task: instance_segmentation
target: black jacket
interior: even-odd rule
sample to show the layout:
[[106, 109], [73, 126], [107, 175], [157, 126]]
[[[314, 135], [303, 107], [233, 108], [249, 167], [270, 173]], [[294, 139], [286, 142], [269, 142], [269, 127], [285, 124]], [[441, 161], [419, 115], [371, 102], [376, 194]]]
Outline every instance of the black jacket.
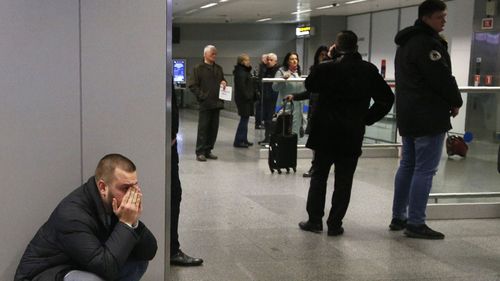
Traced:
[[[371, 63], [363, 61], [359, 53], [351, 53], [342, 56], [333, 61], [322, 63], [313, 68], [304, 85], [308, 91], [319, 93], [319, 97], [315, 112], [311, 119], [311, 131], [306, 146], [320, 153], [327, 153], [334, 157], [359, 157], [361, 153], [361, 148], [366, 125], [371, 125], [385, 116], [390, 110], [394, 100], [394, 96], [390, 88], [379, 73], [377, 68]], [[373, 98], [374, 103], [370, 107], [370, 102]]]
[[196, 97], [200, 105], [200, 110], [222, 109], [224, 106], [224, 100], [219, 99], [220, 83], [225, 80], [222, 67], [217, 64], [209, 65], [211, 64], [201, 63], [194, 67], [193, 72], [188, 81], [188, 87]]
[[[273, 83], [262, 83], [262, 87], [263, 91], [262, 93], [263, 99], [268, 101], [275, 102], [278, 96], [278, 92], [273, 90], [272, 87]], [[277, 63], [275, 66], [270, 68], [266, 68], [262, 73], [259, 73], [259, 81], [263, 78], [275, 78], [275, 76], [280, 67]]]
[[252, 78], [251, 71], [252, 67], [247, 67], [243, 65], [237, 64], [233, 70], [234, 80], [234, 99], [238, 110], [238, 114], [243, 117], [248, 117], [254, 115], [254, 98], [255, 94], [254, 89], [254, 82]]
[[121, 268], [128, 259], [137, 260], [150, 260], [155, 256], [157, 248], [156, 239], [141, 221], [137, 229], [133, 229], [119, 221], [115, 215], [107, 216], [93, 176], [85, 184], [75, 190], [60, 202], [47, 221], [38, 231], [25, 250], [15, 275], [14, 281], [38, 280], [43, 281], [60, 281], [68, 271], [75, 269], [91, 272], [100, 276], [106, 280], [115, 280]]
[[396, 107], [397, 123], [401, 136], [410, 136], [415, 137], [442, 133], [451, 129], [450, 116], [451, 107], [461, 107], [463, 102], [455, 79], [452, 74], [450, 57], [447, 50], [447, 43], [440, 37], [438, 33], [422, 21], [417, 20], [415, 25], [402, 30], [395, 36], [395, 41], [398, 46], [395, 61], [396, 95]]

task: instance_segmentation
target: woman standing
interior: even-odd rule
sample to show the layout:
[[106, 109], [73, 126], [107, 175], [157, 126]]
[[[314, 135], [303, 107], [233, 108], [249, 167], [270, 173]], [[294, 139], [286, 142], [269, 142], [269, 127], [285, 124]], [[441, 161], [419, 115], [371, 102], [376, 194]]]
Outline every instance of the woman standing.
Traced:
[[250, 57], [246, 54], [241, 54], [237, 59], [237, 63], [233, 71], [234, 79], [234, 88], [235, 100], [240, 118], [240, 121], [236, 133], [234, 143], [234, 147], [243, 148], [247, 148], [254, 143], [249, 142], [247, 138], [249, 117], [254, 115], [254, 87], [251, 72], [252, 68], [250, 65]]
[[[286, 54], [284, 59], [283, 66], [276, 72], [275, 78], [282, 78], [286, 79], [291, 78], [300, 78], [301, 74], [298, 55], [296, 52], [290, 52]], [[277, 104], [281, 104], [281, 102], [286, 96], [304, 92], [305, 90], [303, 83], [299, 82], [288, 82], [274, 82], [272, 86], [274, 90], [279, 92]], [[293, 122], [292, 132], [300, 136], [300, 132], [302, 127], [302, 109], [303, 103], [300, 101], [293, 101]]]

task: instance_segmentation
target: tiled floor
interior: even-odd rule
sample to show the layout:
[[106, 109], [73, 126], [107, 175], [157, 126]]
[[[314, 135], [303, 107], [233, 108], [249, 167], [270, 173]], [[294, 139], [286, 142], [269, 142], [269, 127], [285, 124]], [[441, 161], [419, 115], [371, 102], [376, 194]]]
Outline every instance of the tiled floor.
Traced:
[[[391, 211], [393, 175], [398, 164], [398, 159], [360, 159], [355, 179], [350, 207], [344, 221], [345, 235], [338, 237], [328, 237], [326, 233], [316, 234], [300, 231], [297, 226], [298, 221], [306, 218], [305, 205], [309, 181], [300, 175], [309, 168], [310, 160], [299, 159], [297, 174], [271, 174], [267, 166], [267, 160], [258, 158], [258, 148], [240, 149], [231, 147], [238, 120], [221, 118], [218, 140], [213, 152], [219, 156], [219, 160], [197, 163], [194, 152], [194, 143], [196, 136], [197, 120], [196, 111], [182, 111], [181, 116], [181, 155], [180, 170], [183, 187], [183, 199], [181, 207], [180, 236], [182, 249], [188, 254], [203, 257], [205, 261], [204, 266], [192, 268], [171, 267], [171, 280], [196, 281], [200, 280], [213, 281], [257, 281], [383, 280], [500, 280], [500, 220], [474, 220], [430, 221], [429, 225], [445, 233], [447, 239], [440, 241], [417, 240], [405, 238], [401, 232], [389, 232], [388, 227]], [[249, 133], [250, 141], [258, 142], [259, 133], [251, 129]], [[500, 182], [493, 173], [488, 182]], [[464, 171], [450, 167], [452, 173], [459, 174]], [[330, 181], [327, 203], [330, 199], [332, 190]], [[443, 176], [440, 180], [447, 181], [447, 177]]]

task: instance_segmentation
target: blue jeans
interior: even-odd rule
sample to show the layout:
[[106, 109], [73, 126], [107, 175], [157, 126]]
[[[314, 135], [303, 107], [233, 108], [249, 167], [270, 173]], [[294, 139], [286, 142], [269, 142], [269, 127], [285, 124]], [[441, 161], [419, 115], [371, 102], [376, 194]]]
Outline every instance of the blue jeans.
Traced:
[[246, 143], [248, 142], [247, 138], [248, 130], [249, 117], [245, 117], [241, 116], [240, 119], [239, 124], [237, 128], [236, 134], [234, 142], [235, 145], [239, 144]]
[[[127, 261], [120, 272], [119, 277], [117, 280], [122, 281], [139, 281], [145, 272], [148, 266], [148, 261]], [[96, 275], [92, 273], [84, 271], [77, 270], [73, 270], [68, 272], [64, 278], [64, 281], [103, 281], [105, 280]]]
[[393, 218], [402, 219], [408, 219], [408, 224], [424, 224], [426, 216], [425, 213], [429, 195], [432, 185], [433, 176], [436, 174], [442, 152], [445, 133], [441, 133], [437, 135], [418, 137], [402, 137], [402, 156], [400, 161], [400, 165], [395, 177], [395, 187], [393, 205]]

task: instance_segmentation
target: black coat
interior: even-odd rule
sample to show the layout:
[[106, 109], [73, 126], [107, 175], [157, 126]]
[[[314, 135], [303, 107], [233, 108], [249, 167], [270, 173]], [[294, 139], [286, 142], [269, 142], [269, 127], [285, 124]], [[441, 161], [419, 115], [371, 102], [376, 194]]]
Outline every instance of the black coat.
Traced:
[[[362, 60], [358, 52], [344, 55], [333, 61], [322, 63], [313, 68], [305, 82], [306, 90], [318, 93], [319, 97], [315, 112], [311, 120], [311, 131], [306, 146], [320, 153], [327, 153], [334, 157], [359, 157], [361, 153], [361, 148], [366, 125], [371, 125], [385, 116], [390, 110], [394, 101], [394, 96], [390, 88], [379, 73], [377, 68], [372, 64]], [[370, 102], [373, 98], [374, 103], [370, 107]]]
[[398, 46], [395, 61], [396, 95], [396, 111], [397, 123], [401, 136], [411, 136], [415, 137], [442, 133], [451, 129], [450, 116], [451, 107], [461, 107], [463, 102], [455, 79], [452, 75], [451, 63], [447, 48], [447, 43], [431, 27], [417, 19], [415, 25], [404, 29], [396, 35], [395, 41]]
[[247, 67], [243, 65], [237, 64], [233, 70], [234, 80], [234, 99], [238, 110], [238, 114], [243, 117], [248, 117], [254, 115], [254, 99], [255, 95], [254, 86], [254, 81], [251, 74], [251, 67]]
[[205, 63], [201, 63], [194, 67], [193, 72], [188, 81], [188, 87], [190, 90], [196, 97], [200, 105], [200, 110], [205, 110], [222, 109], [224, 106], [224, 100], [219, 99], [220, 83], [225, 80], [222, 67], [217, 64], [210, 65]]
[[34, 279], [38, 281], [59, 281], [68, 271], [76, 269], [91, 272], [98, 275], [107, 280], [115, 280], [118, 276], [120, 270], [128, 259], [149, 261], [155, 256], [157, 248], [156, 239], [143, 223], [139, 222], [138, 229], [133, 229], [119, 221], [115, 215], [107, 216], [93, 176], [85, 184], [75, 190], [60, 202], [47, 221], [38, 231], [25, 250], [15, 275], [14, 281], [25, 281]]

